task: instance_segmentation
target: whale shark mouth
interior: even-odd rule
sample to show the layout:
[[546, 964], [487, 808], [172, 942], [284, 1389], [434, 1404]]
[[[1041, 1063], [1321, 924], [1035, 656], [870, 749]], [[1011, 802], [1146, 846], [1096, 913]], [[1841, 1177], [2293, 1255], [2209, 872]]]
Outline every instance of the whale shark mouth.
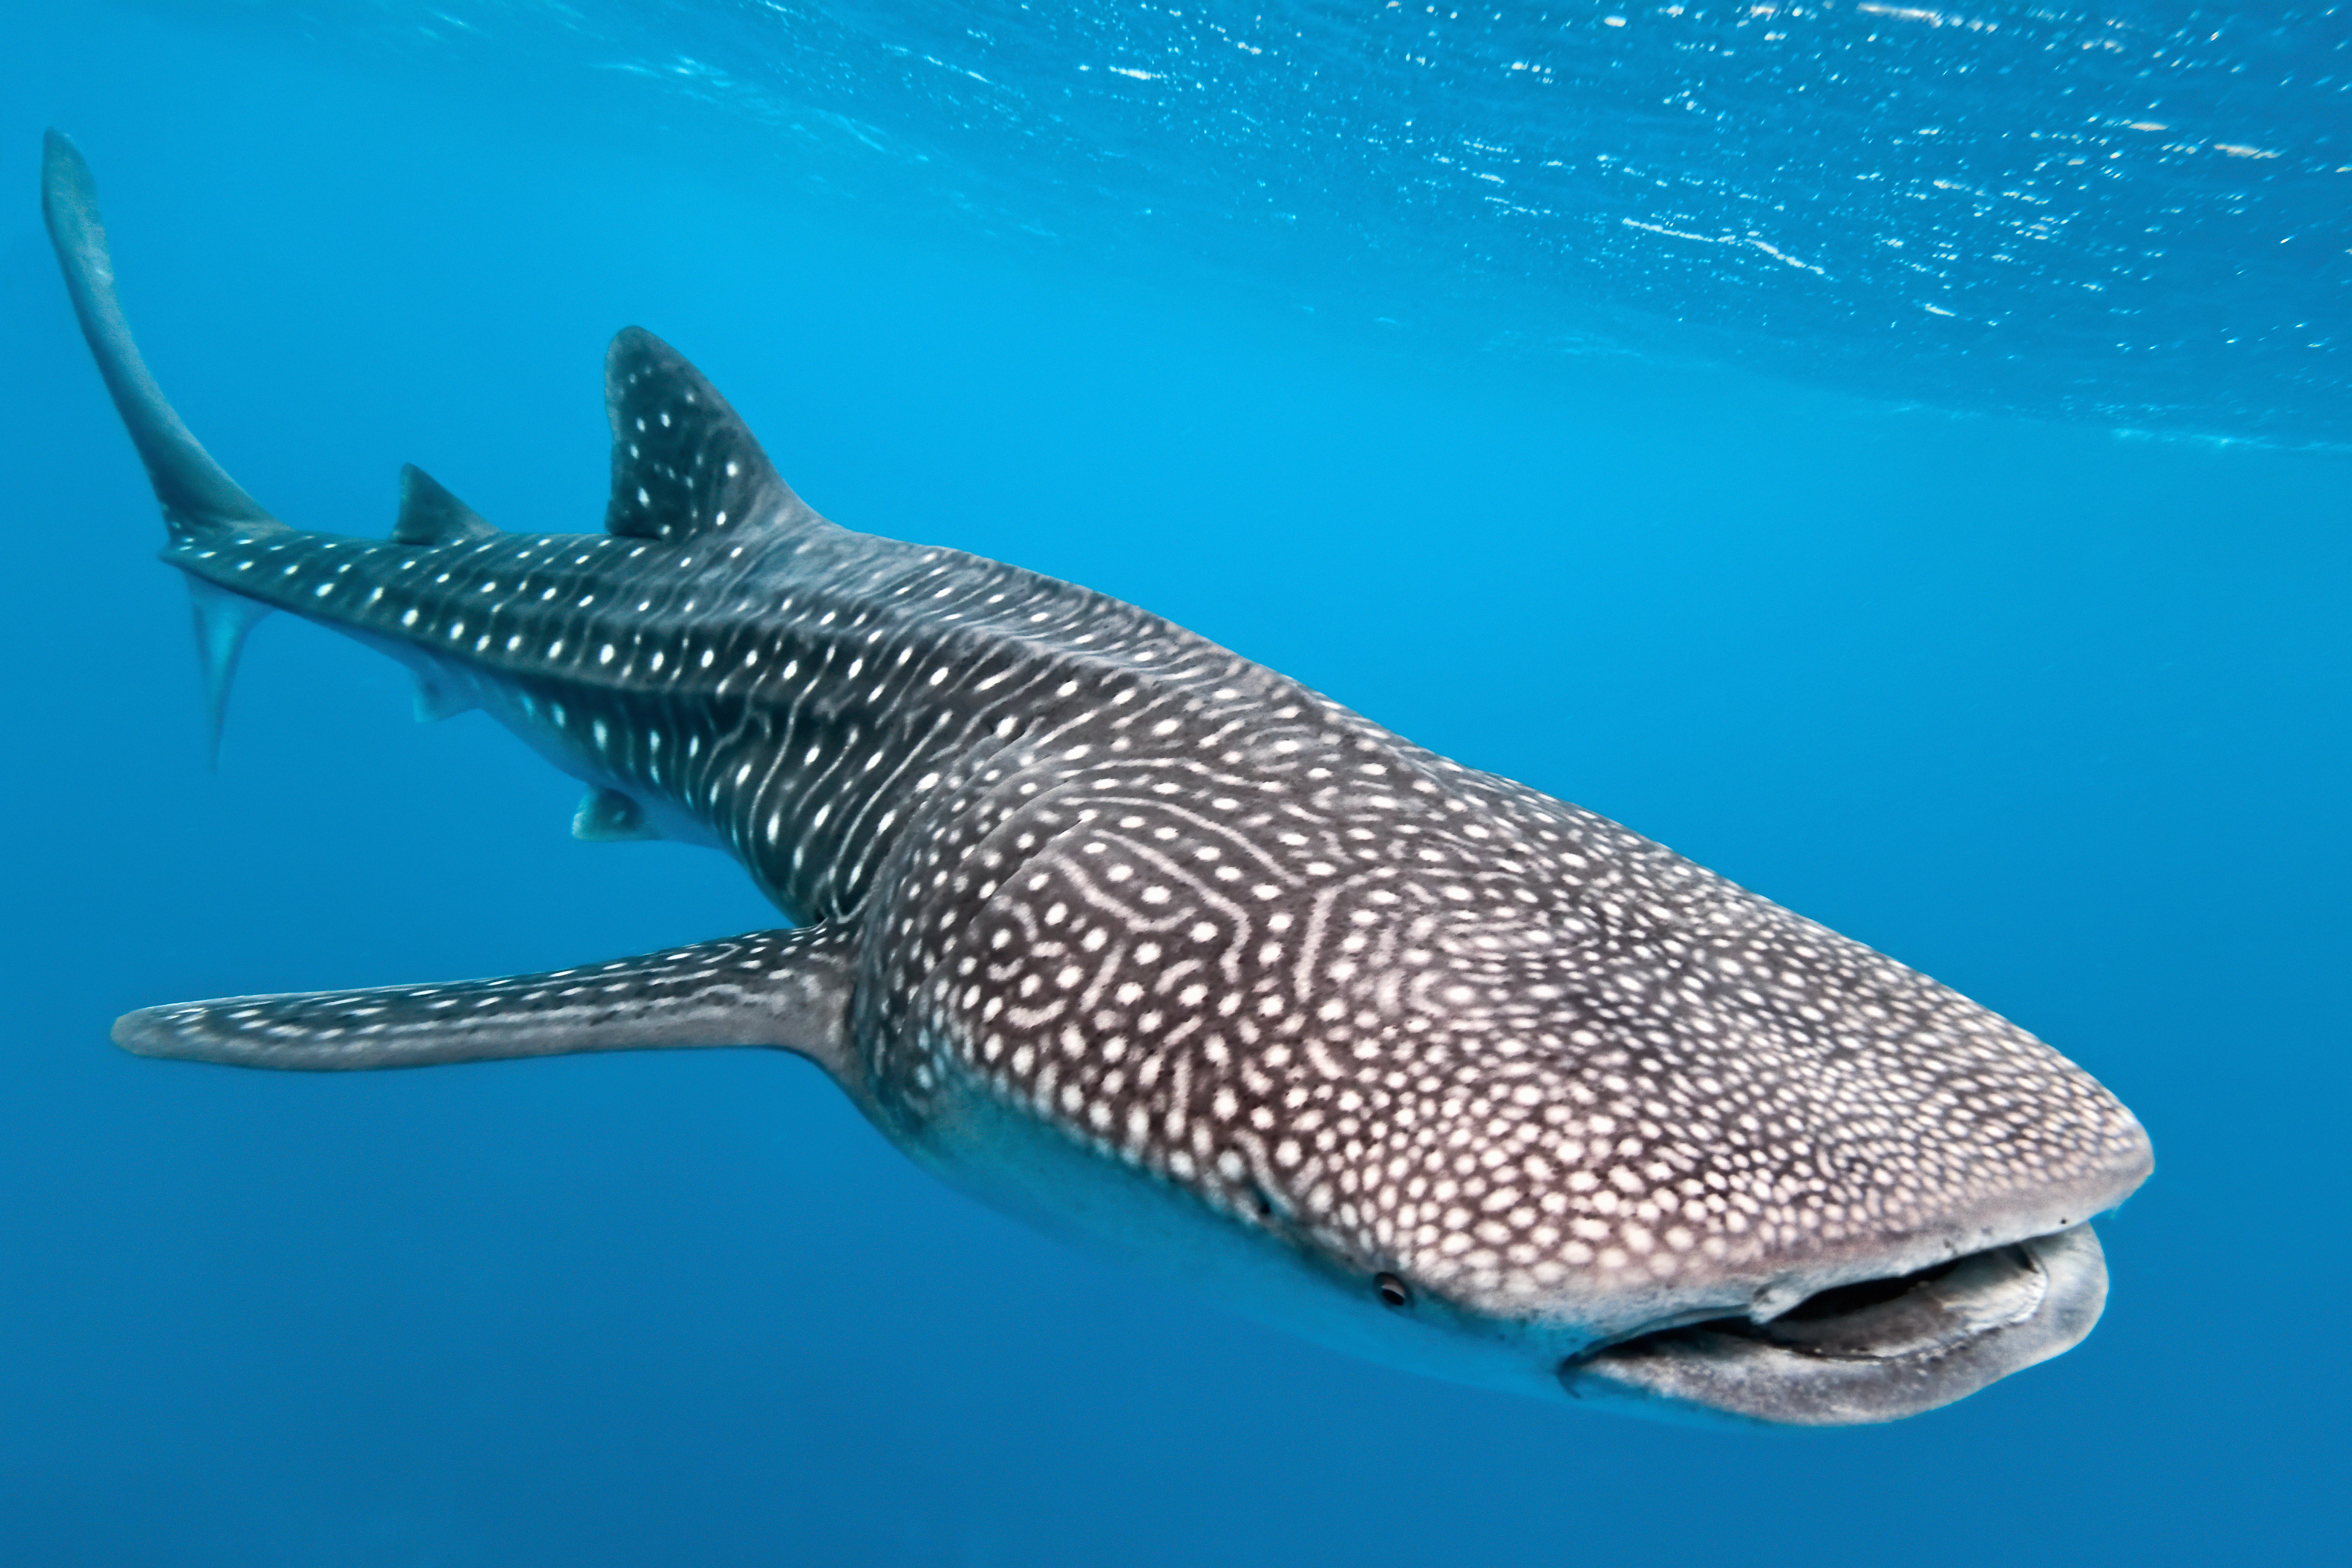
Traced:
[[1559, 1380], [1572, 1397], [1619, 1402], [1660, 1416], [1712, 1416], [1783, 1425], [1837, 1426], [1891, 1421], [1951, 1403], [2010, 1373], [2061, 1353], [2085, 1337], [2100, 1315], [2107, 1290], [2104, 1256], [2091, 1227], [2084, 1225], [1965, 1256], [1909, 1274], [1843, 1285], [1816, 1293], [1766, 1322], [1733, 1316], [1653, 1331], [1572, 1357], [1559, 1368]]

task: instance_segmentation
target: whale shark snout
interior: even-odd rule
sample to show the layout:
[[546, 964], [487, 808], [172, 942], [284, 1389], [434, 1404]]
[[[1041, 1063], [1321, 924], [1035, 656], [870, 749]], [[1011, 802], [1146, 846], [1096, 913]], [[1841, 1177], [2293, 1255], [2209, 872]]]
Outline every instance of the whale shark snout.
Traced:
[[[2153, 1172], [2153, 1149], [2127, 1111], [2110, 1134], [2111, 1160], [2055, 1188], [2036, 1187], [1965, 1213], [1948, 1213], [1935, 1231], [1885, 1237], [1875, 1264], [1864, 1262], [1871, 1238], [1801, 1261], [1748, 1293], [1744, 1309], [1713, 1312], [1695, 1304], [1562, 1358], [1556, 1375], [1570, 1397], [1659, 1417], [1826, 1426], [1890, 1421], [1939, 1406], [2074, 1347], [2096, 1325], [2108, 1293], [2105, 1254], [2087, 1219], [2118, 1207]], [[1718, 1282], [1694, 1282], [1691, 1299], [1735, 1298], [1742, 1282], [1733, 1270]], [[1939, 1247], [1944, 1256], [1917, 1261]]]
[[1821, 1292], [1769, 1322], [1731, 1315], [1638, 1335], [1562, 1361], [1557, 1375], [1570, 1396], [1666, 1417], [1716, 1417], [1778, 1425], [1837, 1426], [1890, 1421], [1949, 1404], [1992, 1382], [2069, 1350], [2095, 1327], [2105, 1302], [2107, 1280], [2102, 1248], [2088, 1225], [1972, 1254], [1903, 1276], [1868, 1280]]

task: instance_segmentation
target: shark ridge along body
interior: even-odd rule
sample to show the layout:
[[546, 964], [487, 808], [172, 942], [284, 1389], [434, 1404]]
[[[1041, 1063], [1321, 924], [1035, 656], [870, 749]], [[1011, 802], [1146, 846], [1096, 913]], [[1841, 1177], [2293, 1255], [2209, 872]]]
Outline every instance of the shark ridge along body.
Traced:
[[1130, 605], [1008, 565], [847, 531], [801, 501], [714, 388], [650, 333], [623, 331], [606, 360], [614, 484], [602, 533], [502, 532], [414, 468], [389, 539], [333, 536], [280, 523], [215, 465], [163, 399], [122, 319], [87, 164], [53, 132], [45, 154], [43, 208], [82, 328], [164, 510], [168, 562], [190, 581], [215, 728], [245, 631], [278, 609], [378, 647], [415, 672], [420, 717], [481, 707], [587, 787], [573, 830], [587, 840], [657, 836], [716, 847], [741, 863], [791, 927], [536, 976], [161, 1005], [124, 1016], [115, 1039], [146, 1055], [298, 1069], [371, 1068], [629, 1047], [767, 1046], [807, 1056], [903, 1151], [949, 1181], [1054, 1230], [1181, 1274], [1202, 1289], [1329, 1343], [1443, 1376], [1663, 1415], [1818, 1425], [1885, 1420], [1937, 1405], [2072, 1346], [2096, 1321], [2107, 1279], [2092, 1229], [2152, 1168], [2145, 1132], [2114, 1096], [2042, 1042], [1955, 993], [1587, 811], [1435, 755], [1278, 675]]

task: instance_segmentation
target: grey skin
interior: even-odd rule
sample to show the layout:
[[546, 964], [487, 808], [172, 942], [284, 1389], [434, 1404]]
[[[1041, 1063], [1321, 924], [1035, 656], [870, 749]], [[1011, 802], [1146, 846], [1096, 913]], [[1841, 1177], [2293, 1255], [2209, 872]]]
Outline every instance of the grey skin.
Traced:
[[2145, 1132], [2098, 1083], [2026, 1032], [1898, 963], [1778, 907], [1591, 813], [1422, 750], [1298, 685], [1130, 605], [1011, 566], [841, 530], [798, 500], [717, 392], [666, 344], [628, 329], [606, 363], [614, 483], [602, 534], [503, 533], [413, 468], [389, 541], [293, 530], [249, 499], [186, 432], [140, 360], [119, 307], [89, 170], [68, 140], [49, 136], [43, 206], [79, 322], [163, 507], [167, 562], [188, 577], [216, 717], [245, 630], [274, 608], [346, 632], [415, 670], [422, 717], [480, 706], [588, 788], [573, 828], [584, 839], [659, 836], [717, 847], [740, 862], [791, 927], [538, 976], [154, 1006], [121, 1018], [113, 1037], [139, 1054], [288, 1069], [373, 1068], [607, 1049], [767, 1046], [808, 1057], [909, 1157], [984, 1200], [1333, 1345], [1440, 1376], [1658, 1415], [1804, 1425], [1885, 1421], [1944, 1404], [2076, 1343], [2100, 1313], [2107, 1276], [2090, 1226], [2150, 1172]]

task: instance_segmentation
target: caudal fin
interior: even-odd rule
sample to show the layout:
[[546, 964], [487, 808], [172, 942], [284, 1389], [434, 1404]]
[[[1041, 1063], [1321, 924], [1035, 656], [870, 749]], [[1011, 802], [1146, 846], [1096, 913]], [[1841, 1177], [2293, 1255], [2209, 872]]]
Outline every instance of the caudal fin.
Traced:
[[[119, 301], [107, 239], [89, 165], [68, 137], [53, 129], [46, 133], [42, 186], [42, 211], [79, 322], [110, 394], [147, 470], [174, 546], [197, 545], [215, 536], [282, 531], [284, 526], [243, 490], [202, 447], [168, 403], [138, 351]], [[268, 606], [189, 576], [197, 641], [205, 685], [211, 757], [216, 762], [228, 691], [245, 637]]]
[[174, 542], [184, 543], [218, 530], [274, 530], [283, 527], [211, 458], [174, 412], [140, 355], [117, 297], [108, 243], [89, 165], [69, 138], [53, 129], [46, 133], [42, 188], [43, 215], [79, 323], [110, 393], [147, 470]]

